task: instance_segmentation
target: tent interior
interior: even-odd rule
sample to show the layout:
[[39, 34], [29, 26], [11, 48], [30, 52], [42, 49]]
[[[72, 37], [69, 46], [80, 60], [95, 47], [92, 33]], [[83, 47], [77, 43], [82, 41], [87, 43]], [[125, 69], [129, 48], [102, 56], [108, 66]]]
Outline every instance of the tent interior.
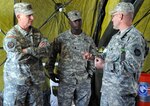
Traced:
[[[20, 2], [26, 2], [31, 3], [34, 11], [34, 21], [33, 26], [40, 29], [40, 30], [44, 35], [46, 37], [49, 39], [49, 42], [52, 42], [54, 38], [56, 38], [59, 34], [70, 28], [69, 27], [68, 20], [65, 15], [66, 13], [72, 10], [77, 10], [81, 12], [82, 20], [83, 25], [82, 26], [83, 31], [94, 39], [95, 42], [100, 51], [106, 46], [111, 38], [111, 36], [116, 32], [112, 29], [111, 24], [111, 20], [110, 11], [115, 7], [117, 3], [123, 1], [135, 3], [134, 4], [136, 11], [136, 12], [133, 23], [138, 30], [143, 34], [145, 39], [147, 40], [149, 46], [150, 48], [150, 35], [149, 37], [150, 31], [150, 0], [1, 0], [0, 7], [0, 59], [0, 91], [2, 91], [4, 86], [3, 77], [3, 67], [6, 57], [6, 53], [3, 49], [3, 40], [7, 31], [13, 27], [17, 22], [16, 17], [15, 19], [14, 11], [13, 7], [15, 3]], [[145, 72], [150, 73], [150, 53], [149, 53], [145, 60], [143, 68], [143, 72]]]

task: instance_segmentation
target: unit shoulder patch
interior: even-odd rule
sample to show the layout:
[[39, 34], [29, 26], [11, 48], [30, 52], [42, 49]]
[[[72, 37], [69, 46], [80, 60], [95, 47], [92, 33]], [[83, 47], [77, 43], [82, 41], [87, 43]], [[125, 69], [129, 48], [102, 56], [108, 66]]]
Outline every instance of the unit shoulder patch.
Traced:
[[7, 47], [10, 49], [14, 47], [15, 43], [14, 45], [14, 42], [11, 42], [11, 41], [7, 43]]
[[5, 41], [6, 48], [11, 49], [15, 47], [16, 43], [16, 36], [10, 35], [8, 36], [6, 36]]

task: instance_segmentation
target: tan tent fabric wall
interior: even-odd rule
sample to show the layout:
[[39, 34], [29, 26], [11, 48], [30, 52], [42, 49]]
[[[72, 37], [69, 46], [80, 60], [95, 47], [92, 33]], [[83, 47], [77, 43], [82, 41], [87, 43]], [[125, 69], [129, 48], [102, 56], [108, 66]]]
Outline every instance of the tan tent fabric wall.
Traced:
[[[83, 25], [82, 27], [85, 32], [90, 36], [92, 36], [94, 30], [94, 26], [96, 22], [96, 15], [95, 10], [97, 10], [98, 3], [97, 5], [98, 0], [79, 0], [72, 0], [72, 1], [64, 10], [66, 13], [72, 10], [79, 10], [81, 13], [82, 18], [83, 16]], [[47, 24], [41, 28], [41, 30], [45, 35], [46, 36], [50, 39], [50, 41], [60, 33], [68, 29], [69, 27], [68, 21], [64, 14], [62, 12], [58, 12], [53, 18], [51, 18]], [[40, 27], [43, 23], [55, 10], [55, 4], [51, 1], [53, 0], [40, 0], [36, 1], [32, 0], [21, 0], [24, 1], [30, 1], [28, 2], [32, 3], [33, 7], [35, 10], [35, 21], [34, 25], [37, 27]], [[70, 0], [54, 0], [58, 3], [63, 3], [68, 1]], [[94, 16], [95, 14], [95, 18]]]
[[[66, 12], [66, 13], [72, 10], [79, 10], [81, 13], [82, 18], [83, 16], [83, 30], [91, 37], [94, 30], [94, 27], [96, 23], [96, 19], [98, 3], [100, 1], [96, 0], [72, 0], [72, 2], [65, 8], [64, 12]], [[34, 16], [35, 20], [34, 22], [34, 26], [38, 28], [39, 27], [44, 23], [44, 21], [50, 17], [55, 10], [55, 5], [52, 0], [16, 0], [16, 2], [28, 2], [32, 4], [35, 13]], [[50, 42], [60, 33], [68, 29], [69, 27], [68, 21], [67, 19], [62, 12], [58, 12], [53, 18], [51, 18], [47, 24], [41, 28], [41, 32], [45, 35], [44, 36], [48, 37], [48, 38]], [[4, 4], [8, 3], [10, 6], [6, 9], [10, 11], [5, 18], [6, 25], [9, 26], [5, 29], [6, 28], [2, 27], [5, 32], [7, 32], [13, 25], [13, 6], [14, 2], [11, 3], [5, 0], [2, 0], [4, 5], [0, 4], [1, 8], [2, 11], [6, 5]], [[3, 82], [2, 77], [3, 76], [2, 69], [3, 71], [3, 66], [1, 66], [0, 69], [0, 80], [1, 78], [0, 85], [0, 90], [4, 89], [3, 88]], [[70, 0], [55, 0], [56, 3], [64, 3]], [[1, 41], [1, 47], [2, 45], [2, 41], [4, 36], [0, 33]], [[1, 51], [5, 53], [2, 49]], [[2, 57], [5, 59], [5, 56]], [[4, 22], [1, 23], [4, 24]], [[2, 13], [1, 15], [3, 16]], [[11, 13], [11, 18], [10, 16]], [[12, 24], [7, 24], [10, 23]], [[1, 17], [0, 19], [2, 19]], [[7, 18], [8, 17], [10, 18]]]
[[[97, 17], [99, 10], [98, 11], [99, 6], [99, 2], [102, 0], [72, 0], [72, 1], [69, 5], [65, 7], [64, 12], [66, 12], [66, 13], [71, 10], [79, 10], [81, 13], [82, 18], [83, 16], [83, 25], [82, 27], [85, 32], [90, 36], [92, 36], [93, 35], [97, 20]], [[48, 17], [52, 15], [52, 14], [55, 10], [55, 5], [53, 2], [53, 0], [15, 0], [17, 2], [27, 2], [31, 3], [35, 12], [34, 17], [35, 17], [34, 26], [37, 27], [37, 28], [41, 26]], [[48, 37], [49, 41], [51, 42], [54, 38], [58, 36], [58, 34], [68, 29], [69, 27], [68, 21], [67, 19], [62, 12], [58, 12], [53, 18], [51, 18], [47, 24], [41, 28], [41, 32], [45, 35], [44, 36]], [[4, 30], [6, 33], [14, 24], [14, 20], [13, 7], [14, 1], [12, 0], [1, 0], [0, 7], [0, 28]], [[101, 34], [98, 35], [101, 36], [102, 36], [109, 23], [111, 20], [109, 13], [110, 10], [115, 7], [115, 5], [121, 0], [108, 0], [108, 2], [106, 6], [106, 15], [103, 22], [102, 27]], [[144, 35], [147, 40], [150, 40], [150, 35], [149, 37], [150, 31], [150, 15], [149, 15], [140, 22], [137, 26], [137, 27]], [[150, 8], [150, 0], [144, 0], [144, 2], [138, 13], [135, 18], [134, 22], [135, 22], [141, 18]], [[3, 88], [3, 66], [0, 66], [0, 92]], [[148, 56], [144, 65], [144, 69], [142, 70], [146, 70], [150, 69], [150, 56]], [[0, 48], [0, 64], [6, 58], [4, 50], [1, 50]], [[2, 47], [2, 41], [4, 37], [4, 36], [0, 31], [0, 47]], [[54, 0], [57, 3], [64, 3], [66, 2], [70, 0]]]
[[109, 23], [111, 20], [110, 12], [116, 5], [120, 0], [108, 0], [106, 7], [106, 14], [104, 19], [104, 23], [102, 25], [102, 30], [100, 36], [102, 36]]

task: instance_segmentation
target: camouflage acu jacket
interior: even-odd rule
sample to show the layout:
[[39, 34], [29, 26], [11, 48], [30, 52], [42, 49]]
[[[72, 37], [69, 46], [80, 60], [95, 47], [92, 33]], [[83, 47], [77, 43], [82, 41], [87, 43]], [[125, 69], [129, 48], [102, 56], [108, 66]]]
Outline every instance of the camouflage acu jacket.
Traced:
[[93, 62], [87, 62], [87, 60], [83, 59], [82, 55], [82, 51], [83, 52], [87, 51], [93, 54], [97, 53], [96, 52], [96, 47], [92, 39], [92, 38], [89, 37], [84, 33], [83, 32], [79, 35], [73, 35], [70, 30], [69, 30], [65, 32], [60, 34], [54, 41], [52, 45], [52, 50], [49, 60], [49, 71], [51, 71], [50, 73], [53, 71], [54, 67], [54, 63], [56, 62], [57, 54], [59, 54], [59, 58], [58, 63], [59, 61], [58, 67], [60, 78], [60, 80], [64, 80], [69, 82], [70, 81], [74, 79], [80, 80], [88, 78], [86, 77], [94, 71], [94, 67]]
[[130, 28], [126, 30], [122, 33], [118, 33], [112, 37], [112, 38], [108, 45], [104, 51], [102, 55], [105, 60], [104, 73], [103, 77], [102, 92], [106, 92], [110, 91], [111, 92], [116, 91], [121, 95], [133, 94], [137, 94], [138, 88], [138, 79], [142, 69], [142, 65], [144, 61], [145, 47], [145, 41], [142, 36], [140, 32], [135, 28], [132, 25]]
[[[30, 80], [35, 83], [42, 83], [44, 80], [44, 76], [42, 63], [41, 59], [46, 56], [48, 55], [50, 45], [47, 39], [43, 37], [42, 36], [42, 35], [38, 30], [33, 27], [31, 27], [31, 29], [29, 33], [22, 29], [21, 28], [19, 25], [16, 25], [9, 31], [4, 39], [3, 47], [7, 54], [7, 59], [4, 66], [4, 79], [5, 83], [10, 82], [21, 85], [26, 83]], [[46, 42], [47, 46], [43, 47], [39, 47], [39, 43], [43, 41], [44, 42]], [[25, 48], [27, 49], [27, 53], [26, 54], [22, 52], [22, 48], [23, 49]]]

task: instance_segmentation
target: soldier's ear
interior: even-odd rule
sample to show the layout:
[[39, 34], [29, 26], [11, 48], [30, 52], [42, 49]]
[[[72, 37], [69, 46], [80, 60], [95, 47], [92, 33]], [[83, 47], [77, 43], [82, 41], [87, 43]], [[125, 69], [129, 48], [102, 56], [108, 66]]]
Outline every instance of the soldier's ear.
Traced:
[[17, 14], [16, 17], [18, 20], [20, 18], [20, 14]]

